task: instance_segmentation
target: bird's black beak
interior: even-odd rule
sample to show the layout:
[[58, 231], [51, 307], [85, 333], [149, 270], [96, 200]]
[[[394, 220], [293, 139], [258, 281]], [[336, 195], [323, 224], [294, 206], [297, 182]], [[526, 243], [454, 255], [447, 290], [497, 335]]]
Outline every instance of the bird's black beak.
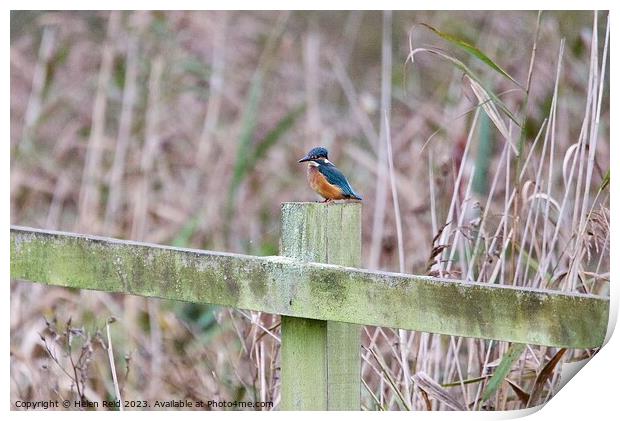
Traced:
[[311, 158], [307, 156], [304, 156], [303, 158], [298, 161], [298, 163], [302, 163], [304, 162], [311, 161]]

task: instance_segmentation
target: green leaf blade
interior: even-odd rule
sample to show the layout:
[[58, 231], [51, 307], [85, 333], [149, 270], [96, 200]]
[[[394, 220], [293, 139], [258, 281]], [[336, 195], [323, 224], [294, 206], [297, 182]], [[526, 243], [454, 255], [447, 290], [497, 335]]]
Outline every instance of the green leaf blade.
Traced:
[[455, 36], [441, 31], [425, 23], [420, 23], [420, 25], [425, 27], [441, 38], [450, 43], [463, 50], [472, 56], [476, 58], [488, 66], [492, 69], [510, 80], [520, 88], [520, 89], [525, 90], [518, 81], [517, 81], [478, 48], [463, 40], [462, 40]]
[[526, 348], [526, 344], [518, 343], [512, 343], [507, 352], [503, 357], [499, 365], [496, 369], [493, 375], [489, 381], [485, 390], [482, 396], [482, 400], [485, 401], [489, 399], [496, 391], [509, 373], [513, 364], [521, 355]]

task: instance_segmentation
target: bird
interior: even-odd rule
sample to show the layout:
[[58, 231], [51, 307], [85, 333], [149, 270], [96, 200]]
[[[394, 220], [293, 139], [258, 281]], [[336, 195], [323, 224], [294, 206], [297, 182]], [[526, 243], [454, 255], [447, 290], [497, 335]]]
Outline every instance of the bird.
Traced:
[[340, 170], [328, 159], [328, 152], [326, 148], [322, 147], [314, 147], [302, 158], [298, 161], [299, 163], [308, 162], [307, 177], [310, 187], [317, 193], [325, 199], [323, 203], [335, 200], [351, 199], [361, 201], [362, 197], [356, 193]]

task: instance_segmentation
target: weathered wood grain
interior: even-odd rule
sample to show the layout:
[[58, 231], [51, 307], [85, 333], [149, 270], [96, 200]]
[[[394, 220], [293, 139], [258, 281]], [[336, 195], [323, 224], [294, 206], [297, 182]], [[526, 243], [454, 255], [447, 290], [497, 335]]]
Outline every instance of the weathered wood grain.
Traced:
[[286, 316], [282, 316], [281, 330], [282, 344], [280, 349], [281, 359], [280, 371], [281, 381], [281, 395], [280, 410], [288, 410], [323, 411], [328, 409], [328, 398], [327, 363], [326, 353], [327, 347], [327, 321]]
[[124, 293], [201, 303], [207, 303], [297, 317], [399, 328], [437, 333], [570, 348], [588, 348], [602, 345], [608, 324], [609, 300], [595, 296], [438, 279], [430, 277], [371, 271], [319, 263], [307, 263], [284, 257], [258, 257], [185, 249], [58, 232], [11, 227], [11, 278], [58, 286]]
[[[360, 340], [361, 330], [359, 325], [332, 321], [323, 321], [282, 316], [282, 371], [282, 408], [300, 410], [360, 410], [361, 373]], [[359, 266], [361, 262], [361, 203], [334, 203], [328, 204], [306, 203], [284, 203], [282, 209], [281, 255], [301, 260], [352, 266]], [[324, 344], [323, 348], [317, 350], [316, 343]], [[317, 390], [324, 394], [316, 397]]]

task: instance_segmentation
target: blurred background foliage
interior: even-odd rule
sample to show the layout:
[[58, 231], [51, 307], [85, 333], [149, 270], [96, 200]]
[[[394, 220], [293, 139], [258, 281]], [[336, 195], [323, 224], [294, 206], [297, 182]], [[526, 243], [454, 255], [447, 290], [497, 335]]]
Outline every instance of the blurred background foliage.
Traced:
[[[11, 223], [41, 228], [63, 230], [186, 247], [264, 255], [278, 254], [280, 204], [285, 201], [318, 200], [305, 184], [305, 167], [296, 162], [310, 147], [323, 145], [364, 199], [363, 267], [463, 278], [475, 266], [462, 263], [457, 270], [436, 259], [450, 243], [455, 266], [471, 257], [468, 241], [475, 241], [479, 226], [467, 226], [469, 237], [460, 223], [440, 232], [445, 220], [476, 220], [470, 204], [490, 202], [488, 221], [510, 214], [515, 218], [528, 210], [528, 200], [504, 207], [510, 188], [523, 195], [527, 184], [513, 180], [520, 164], [534, 175], [536, 167], [545, 166], [544, 183], [557, 187], [556, 202], [566, 190], [566, 165], [588, 119], [585, 99], [595, 91], [589, 81], [592, 44], [601, 66], [608, 14], [600, 13], [593, 33], [593, 12], [538, 12], [425, 11], [385, 13], [368, 11], [308, 12], [206, 12], [92, 11], [70, 12], [12, 11], [11, 16]], [[278, 400], [278, 317], [189, 304], [11, 283], [11, 393], [14, 398], [47, 399], [79, 393], [94, 401], [115, 396], [104, 349], [109, 339], [113, 344], [123, 399], [172, 398]], [[363, 407], [373, 409], [450, 409], [440, 395], [428, 395], [406, 378], [397, 345], [409, 345], [411, 372], [425, 371], [470, 409], [512, 409], [528, 404], [517, 389], [533, 385], [541, 366], [552, 360], [555, 351], [532, 347], [522, 356], [513, 383], [504, 382], [484, 404], [477, 398], [508, 345], [486, 341], [366, 328]], [[522, 286], [548, 256], [554, 271], [542, 274], [539, 286], [607, 294], [608, 281], [608, 194], [592, 199], [609, 175], [609, 87], [606, 75], [602, 87], [598, 139], [590, 160], [581, 159], [592, 166], [587, 204], [599, 213], [573, 217], [550, 252], [529, 239], [538, 228], [536, 222], [501, 253], [484, 241], [485, 255], [503, 262], [499, 278], [477, 264], [474, 279], [509, 284], [522, 261], [512, 265], [526, 242], [530, 247]], [[501, 113], [523, 153], [502, 161], [506, 141], [473, 92], [463, 70], [434, 54], [416, 54], [411, 63], [411, 48], [436, 48], [463, 63], [516, 118], [519, 128]], [[587, 223], [589, 237], [573, 249], [595, 254], [574, 277], [589, 286], [562, 281], [572, 273], [561, 247], [584, 234], [579, 222]], [[546, 162], [543, 142], [533, 143], [552, 111], [560, 39], [566, 40], [556, 98], [553, 153]], [[384, 163], [386, 98], [389, 110], [390, 140], [403, 237], [398, 239], [395, 212]], [[63, 372], [77, 349], [86, 354], [75, 377]], [[503, 170], [513, 179], [492, 191], [492, 179]], [[531, 88], [524, 94], [534, 42], [537, 54], [531, 70]], [[559, 376], [543, 381], [548, 399]], [[111, 339], [104, 336], [108, 317], [115, 316]], [[519, 86], [491, 67], [485, 57], [517, 81]], [[462, 48], [464, 41], [484, 52], [484, 57]], [[454, 38], [441, 37], [419, 23], [425, 23]], [[579, 207], [578, 192], [565, 205]], [[52, 344], [57, 350], [57, 361], [49, 358]], [[369, 351], [386, 359], [379, 365]], [[567, 353], [564, 358], [582, 358], [580, 353]], [[528, 152], [534, 151], [532, 162], [524, 162]]]

